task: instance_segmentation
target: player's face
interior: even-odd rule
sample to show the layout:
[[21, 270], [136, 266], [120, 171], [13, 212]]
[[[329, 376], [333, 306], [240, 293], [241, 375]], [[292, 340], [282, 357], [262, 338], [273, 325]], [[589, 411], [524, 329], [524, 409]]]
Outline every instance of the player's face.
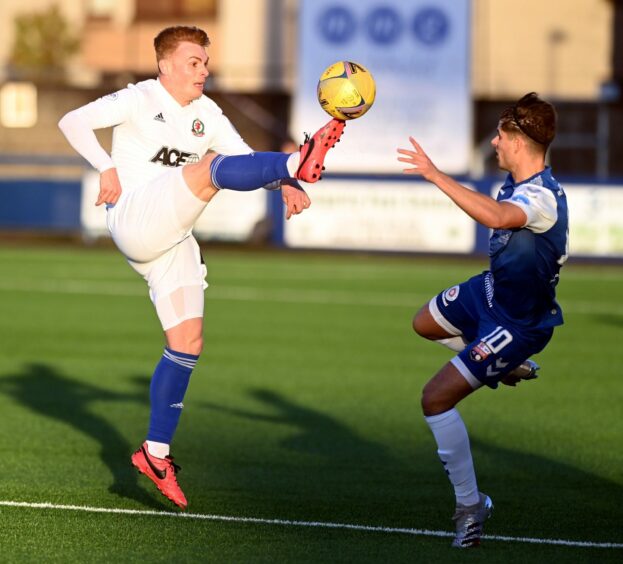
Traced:
[[509, 170], [512, 163], [512, 159], [516, 149], [514, 142], [514, 138], [506, 132], [498, 125], [496, 136], [491, 140], [491, 144], [495, 150], [499, 168], [503, 170]]
[[209, 59], [204, 47], [190, 42], [181, 42], [173, 53], [168, 57], [166, 69], [168, 71], [167, 76], [169, 84], [174, 91], [173, 95], [180, 103], [185, 104], [189, 103], [202, 95], [205, 83], [209, 73], [207, 68]]

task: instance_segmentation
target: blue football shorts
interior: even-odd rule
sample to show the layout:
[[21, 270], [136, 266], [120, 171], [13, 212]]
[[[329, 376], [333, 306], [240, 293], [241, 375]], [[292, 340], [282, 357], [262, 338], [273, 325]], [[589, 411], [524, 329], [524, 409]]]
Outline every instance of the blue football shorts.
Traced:
[[500, 314], [496, 315], [495, 307], [489, 307], [485, 293], [484, 274], [480, 274], [458, 285], [453, 286], [440, 293], [430, 301], [429, 308], [433, 317], [441, 327], [453, 335], [460, 335], [467, 343], [466, 348], [450, 361], [475, 389], [483, 384], [496, 389], [501, 378], [531, 356], [543, 350], [553, 335], [553, 327], [527, 327], [512, 323]]

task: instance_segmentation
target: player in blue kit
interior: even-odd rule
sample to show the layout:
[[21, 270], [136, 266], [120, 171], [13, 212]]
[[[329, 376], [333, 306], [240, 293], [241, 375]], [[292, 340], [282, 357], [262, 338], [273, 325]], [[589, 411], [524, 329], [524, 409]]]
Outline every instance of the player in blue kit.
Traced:
[[[106, 204], [108, 227], [114, 241], [129, 263], [145, 280], [163, 331], [166, 346], [152, 376], [150, 387], [151, 414], [146, 439], [131, 457], [132, 464], [155, 483], [162, 493], [181, 508], [186, 508], [187, 500], [177, 481], [178, 468], [170, 454], [170, 447], [184, 405], [183, 400], [193, 371], [203, 347], [204, 288], [207, 271], [191, 229], [207, 205], [223, 189], [246, 191], [260, 188], [281, 189], [287, 217], [300, 213], [310, 205], [310, 200], [296, 181], [316, 182], [320, 178], [326, 153], [340, 139], [345, 123], [334, 118], [293, 153], [253, 152], [215, 103], [203, 94], [208, 72], [208, 35], [197, 27], [177, 26], [162, 30], [154, 40], [159, 77], [134, 84], [70, 112], [61, 119], [59, 126], [73, 147], [100, 172], [100, 191], [96, 205]], [[93, 130], [113, 126], [112, 154], [108, 154], [100, 145]]]
[[418, 175], [433, 183], [473, 219], [492, 230], [489, 247], [490, 269], [442, 292], [421, 308], [413, 320], [413, 328], [419, 335], [449, 347], [458, 353], [424, 386], [421, 404], [424, 415], [438, 446], [438, 453], [455, 491], [456, 501], [454, 547], [465, 548], [479, 545], [485, 520], [490, 516], [493, 506], [490, 498], [478, 490], [467, 431], [455, 405], [474, 391], [484, 386], [496, 388], [499, 382], [513, 386], [522, 379], [533, 379], [538, 366], [525, 359], [541, 351], [551, 339], [554, 327], [563, 323], [562, 312], [554, 297], [560, 270], [568, 255], [568, 213], [565, 193], [545, 163], [546, 152], [556, 133], [556, 115], [554, 106], [530, 92], [502, 112], [492, 145], [495, 149], [499, 167], [509, 173], [496, 199], [468, 189], [437, 169], [415, 139], [410, 138], [413, 149], [398, 149], [399, 161], [414, 165], [403, 172]]

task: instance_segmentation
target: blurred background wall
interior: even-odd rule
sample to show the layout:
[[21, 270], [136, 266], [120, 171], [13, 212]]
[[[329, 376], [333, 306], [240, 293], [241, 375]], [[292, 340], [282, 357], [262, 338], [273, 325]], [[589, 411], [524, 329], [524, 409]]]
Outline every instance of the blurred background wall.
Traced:
[[[156, 75], [152, 38], [165, 26], [182, 23], [204, 27], [211, 39], [208, 93], [223, 109], [246, 140], [257, 150], [278, 150], [289, 137], [293, 97], [299, 86], [300, 15], [304, 3], [314, 0], [29, 0], [3, 0], [0, 4], [0, 179], [30, 178], [61, 179], [81, 183], [86, 168], [56, 128], [57, 120], [67, 111], [126, 84]], [[623, 177], [623, 137], [617, 134], [623, 127], [623, 0], [470, 0], [469, 5], [469, 62], [472, 120], [470, 151], [474, 158], [466, 174], [475, 179], [498, 173], [489, 143], [501, 108], [532, 89], [556, 103], [560, 118], [560, 131], [549, 156], [559, 176], [612, 182]], [[98, 134], [106, 147], [110, 145], [110, 130]], [[11, 215], [5, 204], [4, 216]]]
[[[0, 5], [0, 82], [33, 79], [37, 85], [40, 108], [33, 136], [6, 126], [1, 115], [0, 152], [72, 153], [52, 125], [64, 111], [101, 93], [155, 75], [152, 39], [162, 27], [175, 23], [191, 23], [206, 29], [212, 39], [210, 92], [231, 116], [243, 132], [258, 149], [273, 148], [287, 128], [288, 104], [297, 79], [297, 17], [301, 0], [32, 0], [27, 3], [16, 0], [4, 0]], [[579, 151], [556, 163], [576, 173], [593, 173], [598, 165], [585, 136], [597, 135], [597, 105], [618, 99], [623, 71], [621, 2], [616, 0], [522, 0], [472, 0], [471, 5], [471, 81], [475, 111], [474, 143], [479, 143], [492, 126], [491, 112], [498, 114], [498, 104], [518, 97], [530, 89], [559, 102], [562, 113], [568, 103], [574, 115], [569, 133], [578, 135], [573, 144]], [[36, 37], [16, 45], [19, 36], [36, 35], [36, 22], [25, 23], [20, 33], [19, 20], [36, 15], [54, 21], [53, 11], [66, 25], [58, 38], [58, 29], [39, 31], [46, 43], [38, 46]], [[41, 48], [52, 55], [47, 61], [56, 67], [29, 66], [20, 51]], [[607, 164], [605, 174], [623, 174], [619, 158]], [[62, 46], [62, 39], [76, 40], [75, 49]], [[618, 126], [620, 108], [612, 118]]]

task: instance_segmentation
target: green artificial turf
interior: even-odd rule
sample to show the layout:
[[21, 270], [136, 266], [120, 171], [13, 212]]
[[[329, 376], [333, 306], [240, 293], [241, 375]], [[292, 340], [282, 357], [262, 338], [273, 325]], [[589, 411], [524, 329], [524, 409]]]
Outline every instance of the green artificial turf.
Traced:
[[[453, 495], [418, 407], [421, 387], [452, 354], [446, 349], [416, 337], [410, 328], [412, 314], [435, 293], [485, 268], [481, 261], [405, 257], [205, 250], [209, 270], [204, 353], [192, 378], [172, 452], [184, 470], [178, 475], [192, 514], [234, 517], [235, 521], [178, 518], [164, 515], [120, 514], [0, 505], [0, 557], [3, 562], [459, 562], [620, 562], [623, 550], [521, 543], [516, 540], [485, 540], [481, 549], [466, 552], [449, 549], [450, 538], [399, 533], [239, 521], [245, 518], [452, 531]], [[0, 246], [0, 448], [3, 456], [0, 500], [164, 512], [177, 511], [129, 466], [129, 454], [144, 438], [148, 417], [148, 381], [163, 348], [161, 333], [142, 281], [115, 251]], [[559, 295], [567, 321], [537, 360], [543, 366], [540, 379], [511, 388], [483, 389], [458, 406], [469, 430], [480, 489], [491, 495], [497, 508], [485, 531], [489, 535], [623, 544], [623, 426], [621, 422], [623, 305], [619, 297], [623, 281], [623, 267], [570, 264], [563, 269]]]

